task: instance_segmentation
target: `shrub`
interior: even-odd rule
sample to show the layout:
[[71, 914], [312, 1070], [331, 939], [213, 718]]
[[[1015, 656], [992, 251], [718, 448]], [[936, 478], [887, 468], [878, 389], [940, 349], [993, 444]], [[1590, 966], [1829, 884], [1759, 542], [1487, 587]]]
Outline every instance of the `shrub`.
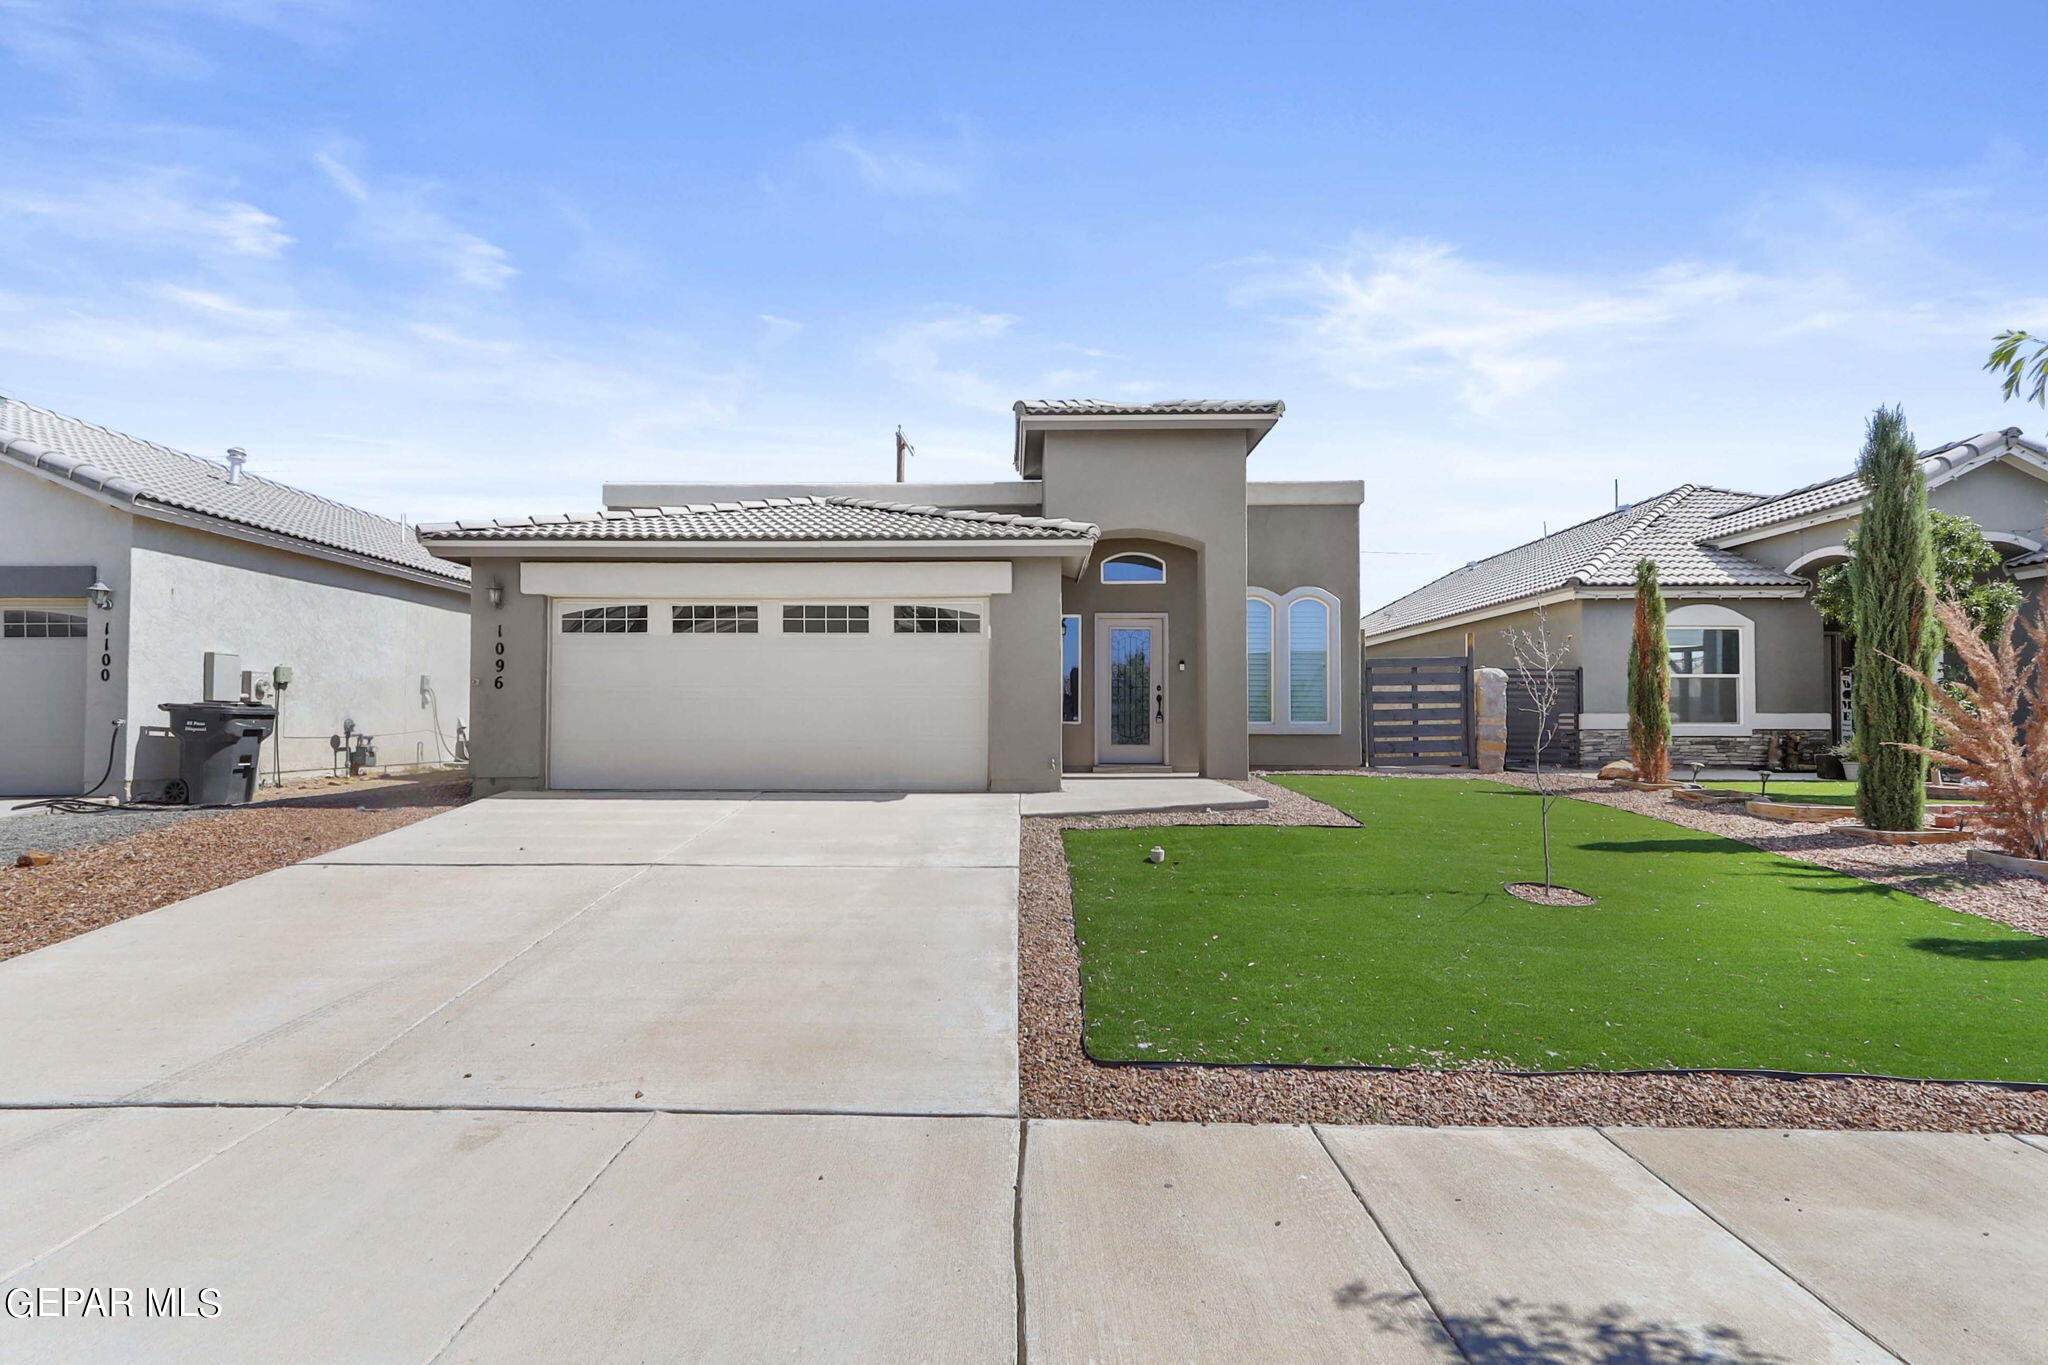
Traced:
[[1971, 819], [1997, 848], [2014, 856], [2048, 860], [2048, 664], [2048, 617], [2037, 615], [2027, 624], [2028, 656], [2022, 659], [2010, 618], [1992, 634], [1972, 625], [1967, 607], [1952, 599], [1942, 599], [1933, 608], [1970, 680], [1939, 685], [1927, 670], [1904, 665], [1901, 671], [1919, 687], [1932, 708], [1935, 744], [1900, 746], [1955, 771], [1978, 787], [1982, 805]]
[[1634, 629], [1628, 663], [1629, 748], [1639, 781], [1664, 782], [1669, 776], [1668, 746], [1671, 733], [1669, 651], [1665, 627], [1665, 609], [1655, 563], [1645, 558], [1636, 565]]
[[1853, 611], [1859, 661], [1852, 678], [1853, 736], [1863, 756], [1858, 786], [1858, 816], [1872, 829], [1917, 830], [1924, 824], [1926, 767], [1923, 751], [1933, 737], [1926, 696], [1910, 674], [1933, 675], [1941, 634], [1932, 611], [1935, 571], [1925, 477], [1900, 409], [1879, 408], [1870, 420], [1857, 472], [1868, 494], [1858, 528]]

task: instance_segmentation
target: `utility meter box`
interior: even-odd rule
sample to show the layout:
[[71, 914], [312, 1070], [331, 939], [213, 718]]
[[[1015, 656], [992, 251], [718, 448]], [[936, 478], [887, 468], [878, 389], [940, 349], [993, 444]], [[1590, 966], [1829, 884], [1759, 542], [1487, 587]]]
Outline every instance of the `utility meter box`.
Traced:
[[203, 657], [203, 699], [208, 702], [240, 702], [244, 696], [240, 654], [215, 651], [206, 651]]

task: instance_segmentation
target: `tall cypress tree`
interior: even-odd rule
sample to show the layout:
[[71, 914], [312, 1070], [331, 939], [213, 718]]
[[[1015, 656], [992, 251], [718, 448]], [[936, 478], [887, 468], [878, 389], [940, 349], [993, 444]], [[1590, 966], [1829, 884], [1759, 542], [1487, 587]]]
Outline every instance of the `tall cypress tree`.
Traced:
[[1858, 528], [1853, 606], [1856, 658], [1852, 683], [1853, 738], [1861, 761], [1857, 810], [1862, 823], [1873, 829], [1910, 830], [1922, 828], [1925, 816], [1926, 758], [1900, 745], [1930, 746], [1933, 728], [1923, 687], [1902, 672], [1902, 666], [1933, 676], [1941, 635], [1931, 607], [1936, 569], [1924, 474], [1900, 407], [1878, 408], [1869, 421], [1857, 472], [1867, 495]]
[[1655, 563], [1646, 558], [1638, 561], [1635, 571], [1634, 625], [1628, 664], [1629, 747], [1639, 780], [1657, 782], [1669, 779], [1668, 746], [1671, 732], [1669, 651], [1665, 622], [1665, 607]]

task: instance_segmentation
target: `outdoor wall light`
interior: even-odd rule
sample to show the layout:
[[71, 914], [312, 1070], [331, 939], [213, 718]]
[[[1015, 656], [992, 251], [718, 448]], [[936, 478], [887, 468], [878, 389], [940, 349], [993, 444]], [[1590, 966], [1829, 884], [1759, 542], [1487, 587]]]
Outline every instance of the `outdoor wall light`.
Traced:
[[111, 610], [114, 598], [114, 590], [97, 577], [87, 590], [87, 596], [92, 606], [101, 610]]
[[501, 608], [503, 601], [503, 589], [501, 581], [493, 580], [489, 585], [487, 591], [489, 602], [493, 608]]

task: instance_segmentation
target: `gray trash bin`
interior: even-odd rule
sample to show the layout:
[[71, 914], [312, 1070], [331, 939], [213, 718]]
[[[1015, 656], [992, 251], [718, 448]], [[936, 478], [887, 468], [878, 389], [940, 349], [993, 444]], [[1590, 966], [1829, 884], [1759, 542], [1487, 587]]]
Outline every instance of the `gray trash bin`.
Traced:
[[179, 776], [165, 788], [165, 799], [173, 803], [198, 805], [241, 804], [252, 800], [258, 782], [260, 745], [274, 730], [277, 713], [273, 706], [236, 702], [164, 703], [159, 708], [169, 713], [171, 730], [179, 742]]

